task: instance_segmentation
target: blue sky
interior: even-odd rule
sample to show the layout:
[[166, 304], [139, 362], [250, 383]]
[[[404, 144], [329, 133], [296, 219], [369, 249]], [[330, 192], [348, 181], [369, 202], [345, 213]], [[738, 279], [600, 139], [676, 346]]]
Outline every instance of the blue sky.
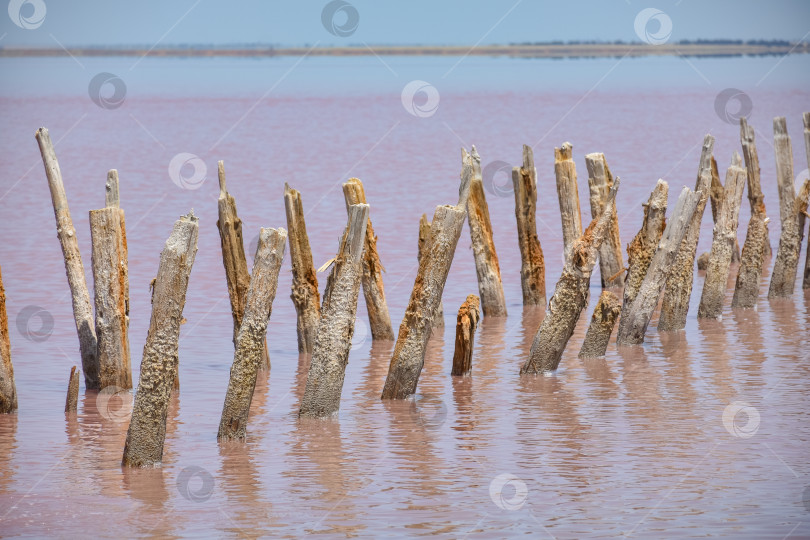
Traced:
[[[213, 44], [268, 43], [280, 46], [391, 44], [433, 44], [466, 45], [558, 40], [611, 40], [638, 41], [633, 25], [636, 15], [643, 9], [653, 7], [665, 12], [672, 21], [672, 40], [706, 38], [806, 40], [810, 29], [810, 2], [803, 0], [764, 1], [746, 0], [691, 0], [648, 2], [636, 0], [593, 0], [577, 2], [528, 0], [483, 1], [479, 0], [347, 0], [360, 18], [355, 32], [343, 38], [329, 33], [322, 23], [322, 13], [328, 2], [324, 0], [279, 1], [243, 0], [224, 1], [204, 0], [143, 0], [132, 2], [101, 0], [10, 0], [11, 7], [27, 2], [41, 2], [46, 8], [42, 24], [34, 29], [23, 29], [14, 24], [7, 13], [0, 14], [0, 46], [12, 46], [143, 45]], [[21, 8], [24, 16], [31, 16], [35, 6], [29, 3]], [[338, 13], [337, 25], [345, 24], [345, 13]]]

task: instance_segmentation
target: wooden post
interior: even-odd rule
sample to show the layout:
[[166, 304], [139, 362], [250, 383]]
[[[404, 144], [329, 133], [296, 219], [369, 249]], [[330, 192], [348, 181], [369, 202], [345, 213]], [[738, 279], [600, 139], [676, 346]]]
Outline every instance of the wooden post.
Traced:
[[302, 354], [311, 354], [314, 347], [317, 330], [320, 320], [320, 298], [318, 288], [318, 283], [307, 233], [300, 193], [285, 183], [284, 197], [289, 239], [292, 274], [292, 289], [291, 298], [295, 306], [297, 317], [298, 352]]
[[[748, 125], [746, 117], [740, 117], [740, 134], [742, 150], [747, 172], [748, 197], [752, 215], [756, 211], [761, 212], [764, 218], [766, 211], [764, 203], [764, 195], [761, 188], [760, 169], [758, 154], [755, 141], [755, 130]], [[765, 227], [766, 235], [764, 241], [764, 248], [763, 257], [772, 255], [772, 250], [770, 245], [768, 228], [766, 223]]]
[[[711, 158], [711, 185], [710, 194], [712, 214], [713, 224], [717, 223], [724, 198], [724, 193], [725, 187], [720, 181], [719, 173], [716, 160], [713, 155]], [[737, 240], [735, 238], [732, 251], [732, 262], [740, 262], [740, 248]]]
[[453, 360], [451, 375], [456, 376], [461, 376], [466, 375], [471, 371], [472, 365], [472, 356], [474, 345], [474, 336], [480, 316], [479, 307], [479, 298], [475, 295], [470, 294], [460, 308], [457, 317], [454, 355]]
[[277, 288], [279, 271], [282, 263], [288, 235], [284, 229], [261, 228], [259, 239], [240, 329], [238, 333], [235, 351], [226, 395], [218, 431], [218, 440], [244, 439], [246, 435], [246, 428], [258, 371], [261, 367], [267, 328]]
[[564, 246], [564, 252], [566, 256], [570, 247], [582, 234], [582, 227], [577, 183], [576, 168], [572, 156], [572, 144], [566, 141], [560, 148], [555, 148], [555, 169], [556, 183], [561, 215]]
[[775, 117], [774, 122], [774, 149], [779, 197], [780, 201], [780, 216], [782, 229], [775, 262], [772, 273], [768, 296], [769, 299], [791, 296], [794, 291], [799, 257], [801, 246], [801, 237], [796, 209], [796, 200], [794, 184], [792, 149], [784, 117]]
[[[422, 255], [428, 251], [427, 245], [430, 240], [431, 228], [431, 224], [428, 220], [426, 214], [422, 214], [419, 224], [419, 234], [418, 245], [417, 262], [421, 263]], [[444, 327], [443, 301], [440, 301], [434, 314], [430, 322], [430, 328], [435, 328]]]
[[71, 293], [73, 311], [78, 335], [86, 389], [99, 389], [99, 366], [97, 354], [97, 341], [95, 333], [92, 308], [89, 293], [86, 282], [75, 230], [70, 213], [59, 166], [51, 140], [47, 129], [43, 127], [37, 130], [36, 134], [49, 186], [56, 221], [57, 233], [62, 249], [69, 286]]
[[354, 329], [356, 309], [363, 269], [363, 248], [366, 244], [369, 204], [355, 204], [348, 207], [349, 218], [324, 292], [321, 321], [319, 325], [305, 389], [298, 416], [319, 418], [326, 417], [339, 411], [340, 400]]
[[722, 312], [726, 286], [737, 232], [739, 211], [747, 174], [743, 167], [740, 156], [735, 152], [730, 166], [727, 171], [724, 186], [724, 196], [718, 212], [718, 217], [713, 233], [713, 240], [700, 303], [698, 313], [698, 318], [720, 318]]
[[515, 210], [521, 259], [521, 281], [523, 300], [523, 305], [545, 305], [546, 295], [544, 258], [536, 227], [537, 175], [531, 147], [523, 144], [523, 162], [522, 167], [515, 167], [512, 171], [512, 176], [515, 198]]
[[637, 295], [629, 307], [624, 305], [617, 335], [617, 345], [639, 344], [643, 343], [645, 334], [654, 310], [657, 305], [669, 273], [673, 266], [677, 253], [687, 229], [702, 196], [701, 192], [694, 192], [685, 186], [681, 192], [642, 282]]
[[436, 208], [431, 226], [431, 237], [418, 269], [414, 285], [398, 335], [388, 373], [382, 393], [381, 399], [404, 399], [415, 392], [424, 362], [427, 342], [431, 329], [431, 321], [439, 304], [465, 218], [470, 185], [474, 173], [471, 155], [465, 158], [462, 170], [459, 200], [456, 206], [443, 205]]
[[[218, 218], [217, 225], [220, 235], [222, 255], [231, 306], [233, 322], [233, 342], [236, 349], [237, 336], [243, 320], [247, 293], [250, 281], [250, 275], [248, 270], [244, 246], [242, 222], [237, 213], [235, 198], [227, 192], [224, 161], [220, 160], [218, 164], [218, 176], [220, 191], [218, 199]], [[263, 346], [263, 352], [261, 369], [270, 369], [269, 353], [265, 342]]]
[[701, 222], [707, 202], [710, 197], [711, 184], [713, 175], [711, 165], [714, 137], [707, 134], [704, 138], [695, 188], [695, 192], [701, 193], [701, 198], [695, 211], [689, 223], [685, 234], [677, 253], [675, 261], [667, 279], [665, 286], [658, 326], [658, 331], [671, 331], [684, 329], [686, 322], [693, 284], [696, 251], [700, 233]]
[[72, 366], [70, 372], [68, 389], [66, 397], [65, 413], [76, 413], [77, 411], [79, 387], [79, 375], [76, 366]]
[[198, 219], [192, 212], [175, 222], [173, 230], [161, 253], [159, 267], [152, 291], [152, 314], [141, 363], [139, 383], [136, 394], [122, 460], [124, 466], [141, 467], [152, 466], [161, 462], [165, 437], [167, 410], [178, 364], [178, 341], [188, 282], [197, 249]]
[[[377, 239], [369, 217], [366, 229], [362, 266], [362, 286], [368, 313], [369, 325], [373, 340], [394, 341], [394, 335], [384, 291], [382, 275], [384, 269], [380, 261], [376, 246]], [[360, 204], [367, 204], [363, 183], [358, 178], [351, 178], [342, 186], [348, 212], [351, 205]]]
[[641, 228], [627, 248], [628, 256], [628, 270], [623, 293], [622, 318], [624, 318], [628, 308], [634, 301], [643, 281], [666, 224], [665, 216], [667, 207], [668, 185], [665, 181], [659, 179], [647, 203], [644, 204], [644, 216]]
[[605, 355], [611, 334], [621, 310], [621, 301], [616, 294], [608, 290], [604, 290], [601, 295], [595, 309], [581, 349], [578, 356], [580, 358], [592, 358], [601, 357]]
[[482, 311], [484, 316], [501, 317], [507, 316], [507, 311], [498, 258], [494, 242], [491, 222], [483, 186], [480, 157], [474, 145], [471, 151], [473, 167], [473, 177], [470, 184], [467, 213], [475, 264]]
[[[810, 170], [810, 112], [803, 113], [804, 140], [805, 144], [806, 156], [808, 167]], [[808, 243], [806, 253], [806, 259], [803, 277], [803, 289], [810, 289], [810, 235], [808, 235]]]
[[105, 185], [105, 207], [109, 207], [120, 208], [119, 178], [117, 169], [112, 169], [108, 171], [107, 178]]
[[[624, 267], [617, 215], [615, 214], [605, 239], [599, 250], [599, 258], [602, 287], [622, 287], [624, 283]], [[613, 177], [608, 167], [603, 153], [592, 153], [585, 156], [590, 195], [590, 202], [592, 218], [595, 219], [599, 217], [604, 209], [609, 191], [613, 183]]]
[[17, 410], [18, 406], [14, 373], [11, 357], [10, 348], [10, 334], [9, 336], [5, 291], [2, 280], [2, 274], [0, 270], [0, 414], [11, 413]]
[[615, 197], [621, 180], [617, 176], [611, 188], [603, 211], [599, 218], [593, 219], [584, 233], [571, 247], [567, 252], [562, 274], [548, 303], [545, 316], [535, 336], [528, 359], [521, 368], [520, 373], [536, 373], [556, 370], [582, 311], [587, 305], [591, 272], [597, 261], [598, 250], [609, 230], [615, 209]]

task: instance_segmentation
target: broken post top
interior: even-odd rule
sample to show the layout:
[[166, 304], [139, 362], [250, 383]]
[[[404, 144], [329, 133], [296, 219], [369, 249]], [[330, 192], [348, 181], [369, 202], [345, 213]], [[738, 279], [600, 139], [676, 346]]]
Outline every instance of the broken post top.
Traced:
[[348, 211], [350, 206], [354, 204], [364, 204], [367, 202], [363, 184], [361, 180], [355, 177], [352, 177], [342, 185], [347, 211]]
[[[362, 222], [364, 223], [368, 220], [369, 208], [368, 204], [361, 203], [350, 205], [348, 211], [348, 219], [346, 243], [350, 250], [348, 255], [355, 261], [360, 259], [362, 255], [364, 245], [365, 227], [351, 227], [352, 223]], [[359, 238], [355, 238], [354, 234], [359, 234]]]
[[[565, 267], [569, 272], [575, 269], [585, 275], [591, 272], [597, 261], [596, 252], [603, 241], [615, 211], [615, 200], [621, 178], [616, 177], [609, 191], [603, 212], [598, 219], [593, 219], [581, 237], [572, 244], [570, 257], [566, 258]], [[567, 268], [570, 264], [574, 268]]]
[[115, 169], [110, 169], [107, 174], [107, 178], [105, 186], [105, 206], [116, 208], [120, 207], [119, 182], [118, 171]]
[[740, 119], [740, 136], [743, 141], [747, 143], [754, 143], [755, 139], [755, 133], [753, 128], [747, 122], [746, 117], [742, 116]]
[[741, 156], [739, 155], [737, 151], [734, 151], [731, 162], [731, 167], [742, 168], [743, 168]]
[[566, 160], [572, 160], [572, 144], [569, 142], [564, 142], [561, 147], [555, 147], [554, 151], [555, 157], [555, 162], [558, 162]]
[[224, 161], [219, 159], [218, 164], [218, 176], [220, 191], [219, 198], [221, 199], [226, 198], [228, 194], [226, 186], [226, 178], [225, 176]]
[[[706, 169], [711, 167], [711, 161], [713, 149], [715, 138], [710, 134], [705, 134], [701, 154], [698, 176], [700, 176], [700, 172]], [[744, 118], [741, 118], [741, 121], [744, 121]]]
[[773, 120], [773, 128], [775, 136], [783, 136], [787, 137], [788, 135], [786, 124], [786, 117], [775, 117]]
[[523, 161], [522, 166], [522, 173], [526, 175], [531, 174], [534, 170], [535, 165], [534, 164], [533, 151], [531, 147], [524, 144], [522, 148], [522, 157]]
[[474, 161], [477, 157], [480, 166], [480, 159], [473, 146], [474, 156], [466, 152], [466, 149], [462, 148], [462, 169], [460, 177], [461, 181], [459, 189], [459, 199], [456, 207], [461, 209], [466, 212], [466, 208], [469, 197], [470, 185], [474, 177]]

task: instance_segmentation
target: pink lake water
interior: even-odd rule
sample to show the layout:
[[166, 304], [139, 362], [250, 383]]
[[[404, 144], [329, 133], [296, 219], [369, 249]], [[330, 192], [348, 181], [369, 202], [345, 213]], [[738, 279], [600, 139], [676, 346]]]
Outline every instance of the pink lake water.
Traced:
[[[379, 399], [394, 344], [371, 342], [362, 294], [339, 415], [324, 421], [298, 421], [297, 413], [306, 380], [308, 359], [297, 354], [289, 256], [283, 264], [267, 336], [273, 366], [258, 379], [245, 443], [217, 444], [216, 433], [233, 356], [232, 323], [217, 229], [216, 161], [225, 160], [229, 192], [235, 197], [249, 245], [262, 227], [287, 227], [282, 197], [284, 181], [301, 191], [316, 267], [333, 257], [347, 217], [340, 184], [353, 175], [363, 179], [376, 232], [392, 322], [399, 326], [415, 277], [419, 215], [457, 199], [461, 147], [475, 144], [489, 170], [520, 164], [522, 143], [533, 145], [538, 173], [538, 231], [546, 258], [549, 295], [562, 269], [562, 237], [553, 170], [553, 147], [573, 143], [584, 223], [590, 221], [584, 154], [603, 151], [613, 173], [623, 179], [617, 202], [622, 242], [627, 245], [641, 224], [642, 206], [659, 177], [669, 181], [671, 204], [684, 184], [693, 188], [703, 134], [716, 136], [715, 155], [723, 171], [739, 147], [739, 127], [716, 114], [716, 97], [724, 88], [739, 88], [751, 101], [773, 250], [780, 232], [772, 142], [772, 117], [787, 116], [797, 176], [806, 168], [800, 113], [810, 109], [808, 57], [727, 59], [523, 60], [471, 58], [450, 69], [459, 59], [317, 59], [211, 60], [125, 59], [4, 59], [0, 98], [4, 127], [0, 134], [0, 262], [6, 293], [19, 412], [0, 416], [0, 537], [362, 536], [529, 537], [699, 537], [771, 538], [810, 537], [810, 429], [807, 417], [810, 370], [810, 293], [800, 287], [788, 301], [768, 301], [769, 259], [756, 310], [730, 310], [736, 266], [732, 270], [722, 321], [696, 320], [703, 275], [697, 272], [685, 331], [659, 334], [654, 317], [643, 346], [618, 349], [612, 339], [605, 358], [583, 361], [576, 357], [601, 288], [594, 277], [589, 301], [556, 373], [546, 376], [518, 376], [544, 310], [522, 308], [514, 201], [505, 172], [494, 175], [487, 195], [510, 316], [483, 319], [476, 336], [471, 377], [450, 377], [456, 309], [477, 286], [469, 233], [465, 225], [444, 293], [446, 329], [434, 332], [414, 399], [386, 402]], [[88, 210], [103, 207], [106, 170], [118, 168], [127, 223], [131, 301], [130, 339], [135, 380], [150, 317], [149, 284], [174, 221], [192, 208], [200, 218], [199, 248], [189, 285], [180, 340], [180, 385], [169, 411], [163, 466], [149, 471], [120, 468], [129, 415], [118, 399], [108, 402], [81, 387], [78, 415], [63, 414], [69, 367], [80, 364], [78, 342], [48, 188], [33, 133], [48, 126], [56, 149], [91, 291]], [[118, 73], [128, 89], [120, 108], [100, 108], [88, 96], [87, 82], [98, 72]], [[403, 108], [401, 89], [412, 79], [431, 81], [441, 98], [433, 115], [418, 117]], [[179, 152], [198, 155], [207, 173], [189, 190], [173, 183], [168, 164]], [[711, 213], [706, 209], [698, 252], [711, 246]], [[744, 198], [737, 237], [743, 242], [749, 214]]]

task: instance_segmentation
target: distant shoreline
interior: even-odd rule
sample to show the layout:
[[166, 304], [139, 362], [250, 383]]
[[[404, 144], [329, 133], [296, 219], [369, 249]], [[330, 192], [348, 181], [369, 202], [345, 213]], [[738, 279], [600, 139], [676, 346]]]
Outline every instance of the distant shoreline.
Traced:
[[171, 47], [149, 49], [145, 48], [94, 48], [84, 47], [66, 48], [0, 48], [0, 57], [59, 57], [64, 56], [99, 57], [120, 56], [143, 57], [264, 57], [289, 56], [336, 56], [340, 57], [365, 56], [499, 56], [523, 58], [573, 58], [667, 56], [712, 57], [781, 55], [810, 53], [810, 42], [770, 44], [766, 43], [696, 43], [692, 42], [655, 45], [636, 43], [545, 44], [469, 46], [430, 46], [316, 47], [312, 48], [298, 47], [277, 48], [266, 47], [214, 48], [193, 48]]

